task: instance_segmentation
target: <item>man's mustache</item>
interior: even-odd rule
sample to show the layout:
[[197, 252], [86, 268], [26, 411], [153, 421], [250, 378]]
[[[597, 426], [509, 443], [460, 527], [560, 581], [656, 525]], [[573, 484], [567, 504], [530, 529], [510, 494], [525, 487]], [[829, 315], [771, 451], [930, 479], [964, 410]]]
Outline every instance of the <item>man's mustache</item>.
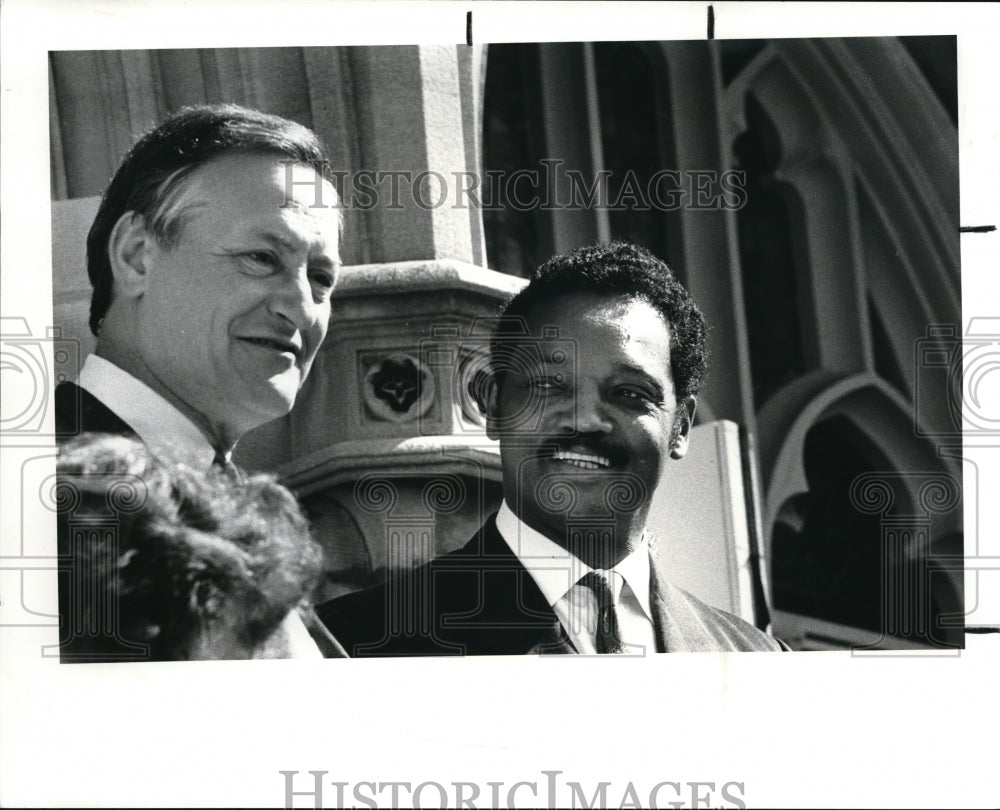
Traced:
[[557, 453], [576, 453], [607, 458], [613, 467], [625, 464], [629, 458], [627, 450], [614, 440], [603, 434], [577, 434], [572, 436], [558, 437], [550, 437], [546, 442], [546, 449], [538, 455], [543, 458], [550, 458]]

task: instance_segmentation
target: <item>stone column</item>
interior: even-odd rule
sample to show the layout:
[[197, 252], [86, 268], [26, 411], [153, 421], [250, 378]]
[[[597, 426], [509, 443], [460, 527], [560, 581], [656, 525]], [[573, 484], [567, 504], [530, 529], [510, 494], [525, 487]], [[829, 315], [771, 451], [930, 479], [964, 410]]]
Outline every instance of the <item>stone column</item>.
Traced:
[[[383, 173], [384, 182], [377, 184], [377, 200], [362, 213], [367, 225], [370, 262], [389, 262], [444, 258], [470, 262], [483, 257], [474, 250], [469, 210], [455, 196], [458, 173], [478, 171], [474, 154], [467, 154], [462, 100], [472, 98], [472, 65], [468, 59], [460, 59], [454, 45], [429, 45], [359, 48], [351, 53], [352, 78], [357, 116], [361, 171]], [[392, 194], [392, 182], [398, 183], [398, 195]]]
[[[322, 75], [331, 77], [330, 93], [343, 102], [324, 127], [345, 134], [334, 125], [341, 117], [355, 121], [356, 131], [348, 151], [344, 192], [347, 219], [344, 256], [364, 256], [367, 263], [344, 268], [336, 291], [329, 334], [292, 413], [242, 439], [237, 460], [247, 466], [278, 470], [311, 510], [317, 534], [342, 580], [334, 592], [373, 582], [464, 543], [499, 502], [499, 458], [474, 399], [485, 368], [490, 321], [501, 303], [524, 282], [485, 269], [481, 212], [458, 192], [479, 169], [477, 129], [482, 125], [477, 84], [482, 61], [465, 46], [434, 45], [352, 48], [337, 63], [316, 59], [310, 65], [314, 105]], [[374, 475], [393, 496], [392, 514], [372, 509], [362, 484]], [[446, 505], [426, 495], [444, 480], [457, 495]], [[353, 238], [365, 240], [363, 251], [346, 243]]]
[[[754, 434], [756, 430], [736, 229], [735, 212], [724, 210], [698, 210], [692, 193], [677, 214], [680, 240], [684, 258], [682, 272], [685, 285], [704, 312], [711, 327], [709, 338], [711, 369], [700, 397], [701, 417], [707, 420], [725, 418], [746, 426]], [[668, 75], [672, 112], [675, 122], [674, 137], [678, 171], [691, 172], [730, 169], [732, 162], [721, 121], [726, 112], [720, 109], [721, 79], [709, 44], [689, 41], [671, 48]], [[710, 86], [704, 79], [711, 76]]]

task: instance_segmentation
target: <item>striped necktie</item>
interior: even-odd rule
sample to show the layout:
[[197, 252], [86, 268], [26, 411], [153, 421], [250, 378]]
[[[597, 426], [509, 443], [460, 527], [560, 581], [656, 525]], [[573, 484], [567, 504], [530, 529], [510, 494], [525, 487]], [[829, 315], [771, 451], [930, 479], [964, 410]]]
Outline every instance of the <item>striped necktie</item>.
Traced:
[[598, 571], [591, 571], [581, 578], [580, 584], [591, 589], [596, 598], [598, 609], [598, 618], [595, 644], [598, 654], [624, 654], [626, 650], [620, 636], [617, 613], [612, 592], [605, 575]]

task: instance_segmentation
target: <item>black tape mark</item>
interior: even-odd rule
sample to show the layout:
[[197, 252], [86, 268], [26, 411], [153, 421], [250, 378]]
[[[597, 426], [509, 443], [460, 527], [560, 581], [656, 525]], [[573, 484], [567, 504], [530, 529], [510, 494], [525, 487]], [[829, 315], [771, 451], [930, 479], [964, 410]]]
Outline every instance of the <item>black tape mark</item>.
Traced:
[[1000, 626], [977, 626], [969, 627], [967, 626], [964, 631], [968, 634], [983, 634], [1000, 633]]
[[467, 12], [466, 23], [466, 44], [471, 47], [473, 43], [472, 11], [471, 10]]
[[714, 7], [709, 4], [707, 12], [707, 38], [712, 41], [715, 37], [715, 22]]
[[997, 227], [994, 225], [986, 225], [982, 226], [966, 226], [959, 229], [960, 233], [984, 233], [996, 231]]

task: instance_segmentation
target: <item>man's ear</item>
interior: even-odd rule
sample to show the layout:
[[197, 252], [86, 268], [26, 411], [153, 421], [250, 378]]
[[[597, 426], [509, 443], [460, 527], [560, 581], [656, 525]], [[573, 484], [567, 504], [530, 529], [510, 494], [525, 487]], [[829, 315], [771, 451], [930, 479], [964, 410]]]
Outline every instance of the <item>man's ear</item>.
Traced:
[[113, 273], [115, 294], [128, 298], [137, 298], [144, 293], [148, 282], [147, 263], [148, 249], [153, 238], [146, 229], [144, 217], [136, 212], [130, 211], [123, 214], [112, 229], [108, 246], [109, 261]]
[[490, 373], [486, 382], [482, 404], [486, 418], [486, 434], [492, 440], [499, 440], [500, 434], [498, 427], [500, 422], [499, 399], [499, 394], [496, 376]]
[[678, 404], [678, 409], [675, 415], [675, 424], [670, 449], [670, 455], [672, 459], [678, 460], [684, 457], [688, 448], [690, 432], [692, 427], [697, 403], [696, 397], [691, 395]]

